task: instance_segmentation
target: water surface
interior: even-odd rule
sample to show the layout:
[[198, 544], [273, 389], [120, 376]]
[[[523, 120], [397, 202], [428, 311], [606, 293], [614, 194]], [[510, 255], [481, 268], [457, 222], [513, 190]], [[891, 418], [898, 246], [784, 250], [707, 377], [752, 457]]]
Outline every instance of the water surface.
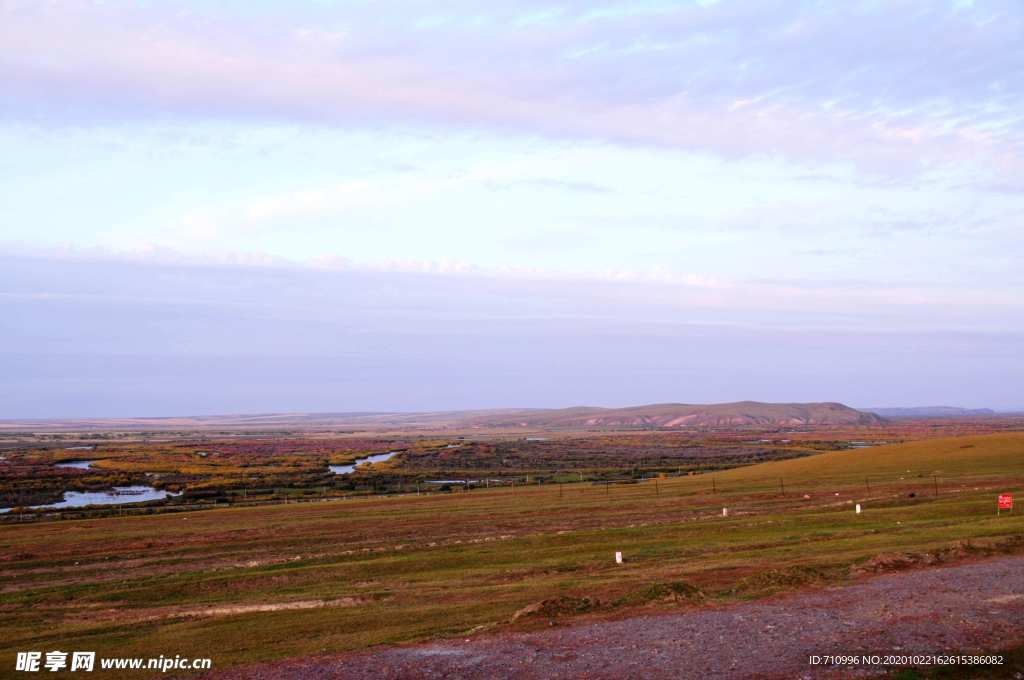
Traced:
[[74, 460], [72, 461], [65, 461], [57, 464], [54, 466], [61, 468], [83, 469], [84, 470], [90, 469], [92, 465], [97, 461], [93, 460]]
[[[65, 492], [63, 500], [57, 503], [31, 506], [27, 506], [32, 509], [60, 509], [82, 507], [93, 505], [105, 505], [138, 503], [162, 499], [179, 495], [181, 493], [174, 493], [149, 486], [140, 485], [136, 486], [115, 487], [108, 491], [90, 491], [86, 492], [70, 491]], [[10, 512], [11, 508], [0, 508], [0, 513]]]
[[357, 458], [352, 465], [329, 465], [330, 471], [336, 474], [348, 474], [354, 471], [356, 467], [363, 464], [381, 462], [388, 460], [399, 452], [392, 451], [381, 454], [376, 454], [363, 458]]

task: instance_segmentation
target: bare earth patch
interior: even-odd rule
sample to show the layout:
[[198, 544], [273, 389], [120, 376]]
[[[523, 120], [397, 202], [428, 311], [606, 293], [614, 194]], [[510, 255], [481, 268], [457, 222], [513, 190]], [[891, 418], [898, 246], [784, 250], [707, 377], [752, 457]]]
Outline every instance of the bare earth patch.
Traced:
[[849, 677], [873, 672], [810, 667], [810, 655], [863, 654], [940, 654], [986, 652], [1024, 643], [1024, 557], [1012, 556], [946, 567], [913, 570], [873, 577], [855, 585], [815, 589], [762, 601], [692, 609], [676, 613], [562, 627], [531, 633], [509, 632], [409, 646], [384, 648], [332, 657], [304, 658], [227, 670], [207, 677], [222, 679], [325, 678], [702, 678], [749, 678]]

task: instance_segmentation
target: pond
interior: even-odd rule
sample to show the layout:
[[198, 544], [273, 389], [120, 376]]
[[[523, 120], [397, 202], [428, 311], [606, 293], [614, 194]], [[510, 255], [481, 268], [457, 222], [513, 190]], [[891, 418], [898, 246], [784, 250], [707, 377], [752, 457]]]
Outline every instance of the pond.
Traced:
[[354, 471], [357, 466], [367, 463], [373, 463], [382, 462], [388, 460], [394, 456], [397, 455], [398, 451], [393, 451], [381, 454], [376, 454], [362, 458], [357, 458], [352, 465], [329, 465], [329, 470], [336, 474], [348, 474]]
[[[64, 499], [58, 503], [32, 506], [27, 506], [33, 509], [60, 509], [98, 505], [125, 504], [146, 502], [180, 495], [180, 493], [174, 493], [148, 486], [139, 485], [137, 486], [115, 487], [109, 491], [87, 492], [68, 491], [64, 493]], [[11, 508], [0, 508], [0, 513], [10, 512]]]
[[92, 465], [97, 461], [94, 460], [71, 460], [58, 463], [54, 467], [64, 468], [81, 469], [85, 470], [90, 469]]

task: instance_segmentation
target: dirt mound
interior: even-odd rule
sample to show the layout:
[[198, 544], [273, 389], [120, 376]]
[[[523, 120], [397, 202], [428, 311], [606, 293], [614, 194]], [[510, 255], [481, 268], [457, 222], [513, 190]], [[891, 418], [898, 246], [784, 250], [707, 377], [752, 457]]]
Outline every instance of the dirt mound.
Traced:
[[825, 570], [817, 568], [800, 566], [791, 568], [766, 570], [743, 579], [731, 590], [733, 594], [741, 593], [746, 594], [761, 593], [823, 583], [830, 581], [830, 574]]
[[590, 612], [602, 607], [601, 601], [595, 598], [587, 597], [562, 596], [554, 598], [550, 598], [527, 606], [517, 611], [512, 618], [513, 622], [528, 618], [540, 618], [555, 619], [562, 617], [571, 616]]
[[860, 576], [901, 571], [914, 568], [935, 566], [964, 559], [973, 556], [985, 556], [1017, 552], [1024, 544], [1024, 536], [1013, 536], [1004, 538], [957, 541], [948, 546], [929, 551], [901, 553], [884, 553], [850, 567], [850, 575]]
[[680, 581], [654, 583], [640, 590], [622, 597], [615, 601], [616, 606], [641, 604], [657, 602], [680, 603], [698, 603], [706, 601], [706, 595], [701, 589], [693, 585]]
[[510, 620], [514, 622], [533, 619], [546, 619], [550, 622], [571, 617], [603, 610], [612, 610], [619, 607], [642, 605], [652, 603], [697, 603], [704, 602], [706, 598], [705, 594], [700, 588], [680, 581], [653, 583], [611, 601], [603, 601], [597, 598], [586, 596], [563, 596], [547, 599], [529, 605], [517, 611]]

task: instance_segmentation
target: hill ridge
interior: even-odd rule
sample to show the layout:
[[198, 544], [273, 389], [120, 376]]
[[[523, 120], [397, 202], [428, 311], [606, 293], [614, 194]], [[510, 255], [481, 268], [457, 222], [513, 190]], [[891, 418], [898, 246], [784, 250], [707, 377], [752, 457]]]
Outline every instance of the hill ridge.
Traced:
[[879, 425], [886, 421], [878, 415], [857, 410], [838, 402], [776, 403], [747, 400], [710, 404], [660, 403], [623, 407], [576, 406], [564, 408], [507, 408], [448, 411], [382, 412], [277, 413], [121, 418], [79, 418], [0, 421], [0, 431], [92, 430], [279, 429], [286, 428], [307, 429], [330, 428], [372, 429], [401, 428], [455, 428], [478, 427], [516, 428], [523, 427], [545, 428], [708, 429], [712, 428], [797, 427], [828, 425]]

